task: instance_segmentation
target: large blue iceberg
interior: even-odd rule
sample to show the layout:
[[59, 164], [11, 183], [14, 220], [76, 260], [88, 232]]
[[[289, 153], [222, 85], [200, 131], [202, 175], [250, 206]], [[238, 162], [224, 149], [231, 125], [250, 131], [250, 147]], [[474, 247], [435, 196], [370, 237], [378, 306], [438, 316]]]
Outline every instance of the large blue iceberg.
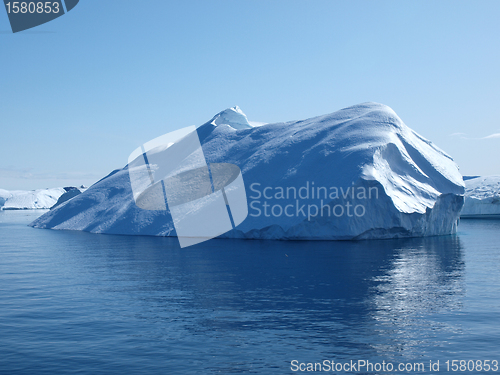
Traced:
[[[242, 173], [248, 202], [248, 215], [242, 223], [220, 237], [293, 240], [339, 240], [408, 237], [451, 234], [455, 232], [464, 200], [464, 182], [453, 159], [440, 149], [405, 125], [391, 108], [378, 103], [364, 103], [326, 115], [299, 121], [253, 126], [238, 107], [225, 110], [196, 129], [207, 163], [230, 163], [239, 167]], [[169, 211], [143, 210], [135, 205], [127, 167], [114, 171], [84, 192], [40, 217], [30, 225], [39, 228], [78, 230], [100, 233], [165, 236], [176, 236]]]

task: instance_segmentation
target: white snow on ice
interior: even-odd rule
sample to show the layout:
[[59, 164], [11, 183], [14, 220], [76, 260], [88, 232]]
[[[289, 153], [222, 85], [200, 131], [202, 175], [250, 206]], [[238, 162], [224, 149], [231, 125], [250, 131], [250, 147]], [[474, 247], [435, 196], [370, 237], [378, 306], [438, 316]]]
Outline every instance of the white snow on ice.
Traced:
[[0, 189], [0, 209], [5, 210], [36, 209], [48, 209], [56, 203], [60, 196], [67, 191], [63, 188], [53, 188], [51, 189], [41, 189], [29, 191], [20, 191], [22, 190], [10, 191]]
[[225, 125], [229, 125], [235, 129], [247, 129], [252, 127], [248, 121], [247, 117], [241, 110], [238, 106], [236, 106], [225, 110], [214, 116], [209, 122], [212, 126]]

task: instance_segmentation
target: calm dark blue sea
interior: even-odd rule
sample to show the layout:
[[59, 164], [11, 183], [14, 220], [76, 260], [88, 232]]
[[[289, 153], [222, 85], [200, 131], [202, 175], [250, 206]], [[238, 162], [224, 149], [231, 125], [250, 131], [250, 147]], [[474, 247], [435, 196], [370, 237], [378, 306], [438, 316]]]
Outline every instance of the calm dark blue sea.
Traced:
[[[439, 373], [428, 366], [440, 360], [440, 373], [448, 373], [445, 361], [461, 360], [484, 364], [500, 358], [500, 221], [462, 220], [457, 235], [419, 239], [348, 242], [308, 242], [214, 240], [181, 250], [175, 238], [102, 235], [77, 232], [34, 229], [26, 225], [42, 212], [0, 212], [0, 374], [232, 374], [237, 373], [288, 374], [311, 363], [363, 361], [392, 363], [396, 374], [398, 364], [425, 363], [425, 373]], [[359, 368], [350, 373], [391, 373]], [[476, 369], [457, 372], [485, 373]]]

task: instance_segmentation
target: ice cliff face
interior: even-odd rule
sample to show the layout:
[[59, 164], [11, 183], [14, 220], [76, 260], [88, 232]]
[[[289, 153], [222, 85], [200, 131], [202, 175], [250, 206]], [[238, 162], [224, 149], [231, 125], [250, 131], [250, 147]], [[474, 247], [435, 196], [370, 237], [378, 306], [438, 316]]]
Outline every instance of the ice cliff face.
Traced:
[[57, 201], [54, 205], [49, 208], [53, 209], [57, 207], [67, 201], [82, 193], [82, 192], [86, 190], [87, 189], [83, 185], [78, 188], [76, 187], [67, 187], [63, 189], [65, 189], [65, 193], [60, 196]]
[[[245, 184], [248, 202], [248, 216], [236, 229], [226, 233], [223, 237], [274, 239], [357, 239], [436, 235], [453, 233], [463, 204], [464, 183], [456, 165], [448, 155], [407, 127], [390, 107], [374, 103], [365, 103], [330, 114], [300, 121], [252, 127], [241, 110], [236, 107], [222, 112], [197, 129], [207, 163], [231, 163], [240, 167]], [[134, 204], [127, 167], [112, 173], [81, 194], [39, 218], [32, 225], [39, 228], [70, 229], [104, 233], [158, 235], [162, 236], [175, 235], [169, 211], [144, 211]]]
[[500, 218], [500, 176], [486, 176], [473, 178], [466, 181], [465, 203], [461, 213], [461, 217], [466, 218]]

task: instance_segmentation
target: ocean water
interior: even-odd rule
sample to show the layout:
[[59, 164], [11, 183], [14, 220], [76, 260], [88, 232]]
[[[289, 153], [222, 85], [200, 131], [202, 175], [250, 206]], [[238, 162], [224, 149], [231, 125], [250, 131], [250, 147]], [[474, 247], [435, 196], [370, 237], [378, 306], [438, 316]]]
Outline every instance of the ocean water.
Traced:
[[[494, 374], [494, 361], [500, 361], [500, 221], [462, 220], [458, 235], [417, 239], [349, 242], [306, 241], [298, 242], [270, 241], [214, 240], [181, 250], [175, 238], [100, 235], [77, 232], [34, 229], [26, 225], [42, 212], [18, 211], [0, 212], [0, 374], [233, 374], [238, 373], [281, 374], [298, 373], [310, 363], [320, 363], [325, 373], [324, 360], [341, 364], [366, 360], [373, 364], [393, 364], [394, 371], [349, 367], [347, 373], [412, 373], [398, 370], [398, 365], [425, 364], [422, 373], [485, 373], [485, 363]], [[456, 362], [457, 372], [447, 368], [454, 360], [463, 361], [469, 369]]]

